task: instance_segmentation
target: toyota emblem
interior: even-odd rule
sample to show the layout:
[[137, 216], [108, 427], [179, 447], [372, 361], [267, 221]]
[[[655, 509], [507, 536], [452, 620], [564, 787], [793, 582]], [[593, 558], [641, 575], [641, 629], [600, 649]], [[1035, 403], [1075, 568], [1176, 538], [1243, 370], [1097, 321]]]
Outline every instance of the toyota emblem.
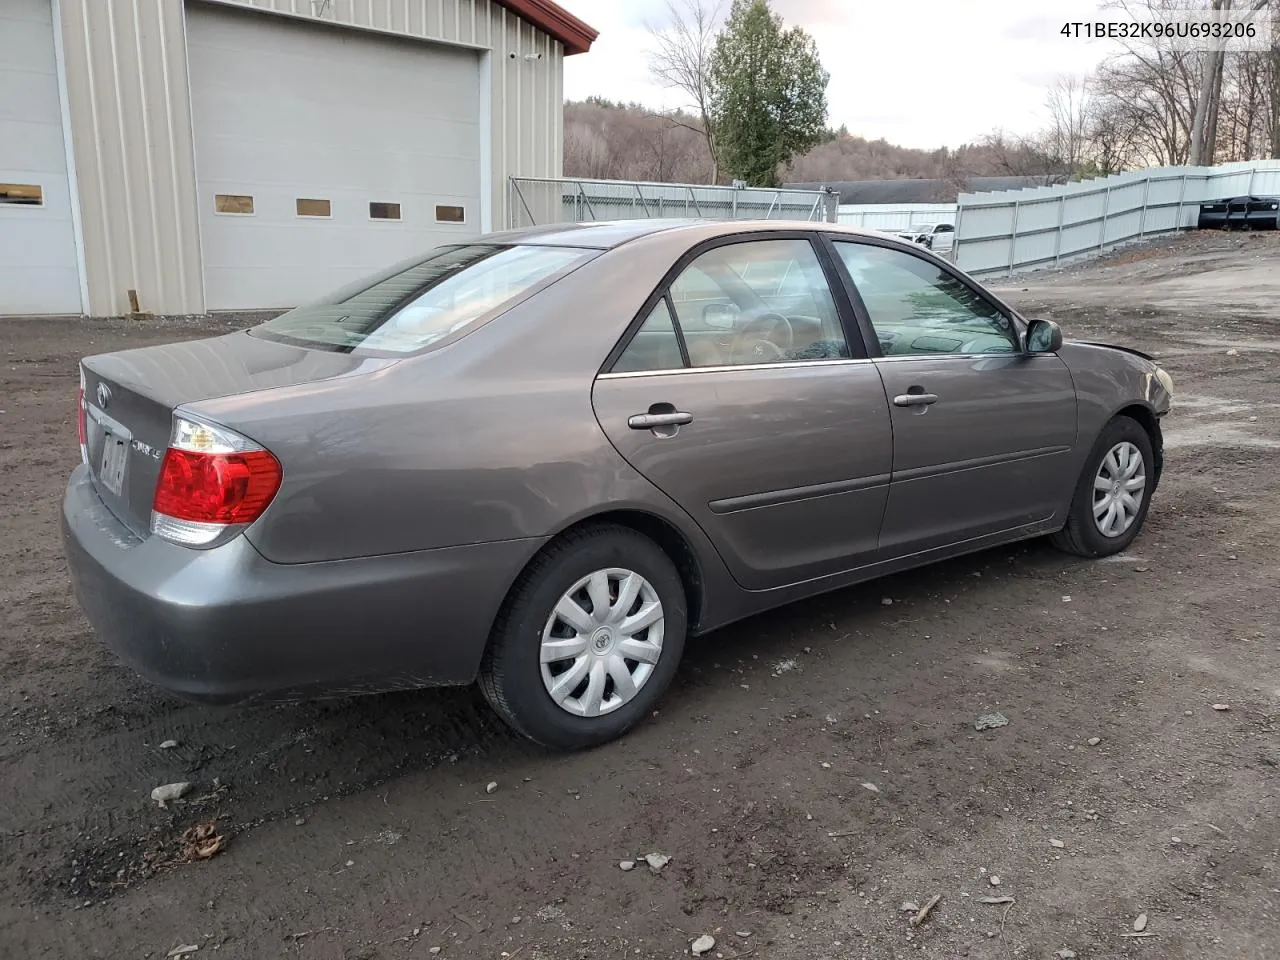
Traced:
[[96, 397], [100, 408], [105, 409], [109, 404], [111, 396], [111, 391], [105, 382], [100, 382], [97, 387], [96, 392]]

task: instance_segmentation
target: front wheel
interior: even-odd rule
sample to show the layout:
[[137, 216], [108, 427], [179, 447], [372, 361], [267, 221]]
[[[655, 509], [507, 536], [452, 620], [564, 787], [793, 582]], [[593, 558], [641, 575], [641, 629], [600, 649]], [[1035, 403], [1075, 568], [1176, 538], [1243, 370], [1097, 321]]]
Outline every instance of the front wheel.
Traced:
[[1091, 558], [1113, 555], [1126, 549], [1136, 537], [1145, 521], [1154, 484], [1154, 459], [1151, 441], [1145, 429], [1133, 419], [1121, 415], [1107, 424], [1097, 440], [1076, 487], [1065, 527], [1052, 537], [1054, 545], [1067, 552]]
[[547, 747], [567, 750], [591, 747], [619, 737], [651, 712], [672, 679], [683, 651], [686, 629], [686, 599], [681, 579], [673, 563], [653, 541], [628, 528], [609, 525], [573, 532], [554, 542], [537, 557], [517, 581], [498, 618], [479, 677], [480, 688], [497, 713], [518, 732]]

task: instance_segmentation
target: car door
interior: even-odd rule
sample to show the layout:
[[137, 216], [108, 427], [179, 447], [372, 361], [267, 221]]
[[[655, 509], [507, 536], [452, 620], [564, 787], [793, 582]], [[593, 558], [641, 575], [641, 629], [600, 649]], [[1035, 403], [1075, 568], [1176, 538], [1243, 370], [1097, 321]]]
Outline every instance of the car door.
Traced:
[[847, 570], [875, 551], [887, 497], [892, 454], [889, 410], [879, 375], [868, 357], [846, 297], [833, 296], [831, 282], [841, 283], [828, 253], [810, 233], [735, 236], [693, 249], [678, 265], [669, 284], [656, 291], [593, 385], [593, 404], [603, 431], [627, 461], [678, 504], [703, 528], [740, 584], [749, 589], [766, 589]]
[[932, 251], [942, 254], [948, 253], [952, 250], [954, 243], [954, 227], [949, 224], [939, 224], [934, 227], [931, 246]]
[[1034, 525], [1052, 517], [1061, 498], [1063, 471], [1068, 470], [1077, 430], [1075, 387], [1067, 367], [1058, 356], [1023, 352], [1019, 327], [1008, 313], [965, 278], [932, 258], [886, 245], [832, 238], [832, 247], [848, 281], [890, 403], [894, 439], [893, 474], [880, 543], [888, 554], [899, 555]]

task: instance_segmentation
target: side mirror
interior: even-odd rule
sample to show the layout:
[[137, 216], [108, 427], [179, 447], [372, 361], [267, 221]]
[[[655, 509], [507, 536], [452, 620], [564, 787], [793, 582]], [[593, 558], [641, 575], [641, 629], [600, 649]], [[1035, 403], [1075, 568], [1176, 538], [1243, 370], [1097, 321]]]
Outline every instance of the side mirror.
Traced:
[[1063, 341], [1062, 331], [1059, 325], [1051, 320], [1039, 319], [1031, 322], [1028, 328], [1026, 337], [1027, 349], [1028, 353], [1056, 353], [1061, 349]]

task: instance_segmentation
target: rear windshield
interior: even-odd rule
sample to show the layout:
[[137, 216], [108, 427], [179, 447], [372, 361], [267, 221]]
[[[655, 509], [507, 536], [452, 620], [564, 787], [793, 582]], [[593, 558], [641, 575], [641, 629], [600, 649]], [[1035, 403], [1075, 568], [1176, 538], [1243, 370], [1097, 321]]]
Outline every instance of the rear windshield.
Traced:
[[316, 303], [292, 310], [251, 330], [254, 335], [332, 349], [363, 350], [399, 354], [421, 350], [502, 309], [541, 284], [574, 267], [597, 253], [592, 250], [525, 245], [503, 246], [477, 244], [437, 249], [427, 258], [399, 264], [381, 274], [349, 286]]

